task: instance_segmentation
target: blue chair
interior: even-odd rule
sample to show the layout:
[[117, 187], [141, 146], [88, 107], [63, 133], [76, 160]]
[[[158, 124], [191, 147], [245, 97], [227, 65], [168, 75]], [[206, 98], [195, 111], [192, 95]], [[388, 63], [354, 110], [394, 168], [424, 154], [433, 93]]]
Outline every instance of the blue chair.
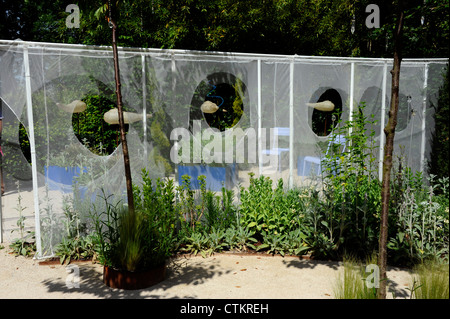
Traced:
[[341, 153], [345, 152], [346, 145], [346, 141], [345, 136], [341, 135], [337, 135], [332, 139], [331, 139], [329, 143], [324, 157], [318, 157], [308, 156], [304, 157], [303, 162], [302, 179], [302, 181], [304, 177], [306, 172], [306, 165], [308, 162], [312, 168], [312, 163], [313, 165], [314, 163], [317, 168], [317, 174], [318, 176], [321, 172], [322, 166], [322, 162], [326, 157], [334, 145], [339, 145], [337, 146], [343, 147], [341, 151]]
[[289, 136], [290, 134], [290, 128], [288, 127], [275, 127], [274, 130], [274, 135], [273, 144], [271, 149], [266, 149], [262, 150], [262, 154], [267, 155], [277, 155], [278, 157], [278, 168], [280, 173], [281, 171], [281, 156], [283, 152], [288, 152], [291, 150], [288, 148], [279, 148], [274, 146], [278, 146], [278, 136]]

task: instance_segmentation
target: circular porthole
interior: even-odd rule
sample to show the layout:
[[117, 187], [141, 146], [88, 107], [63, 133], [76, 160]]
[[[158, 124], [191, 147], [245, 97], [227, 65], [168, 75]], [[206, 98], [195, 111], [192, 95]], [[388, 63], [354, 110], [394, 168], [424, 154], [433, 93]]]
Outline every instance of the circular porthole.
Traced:
[[[104, 97], [97, 95], [88, 95], [81, 100], [86, 104], [86, 109], [82, 112], [72, 114], [72, 123], [73, 131], [78, 140], [88, 149], [93, 153], [99, 155], [111, 155], [120, 144], [120, 132], [118, 124], [110, 124], [104, 121], [104, 114], [112, 109], [116, 107], [115, 103]], [[127, 133], [129, 125], [125, 123], [125, 129]]]
[[244, 113], [244, 104], [246, 87], [242, 80], [232, 74], [224, 72], [218, 72], [207, 76], [206, 79], [200, 82], [195, 91], [191, 101], [190, 122], [190, 128], [194, 120], [205, 120], [209, 127], [222, 131], [234, 127], [241, 119]]
[[[2, 151], [0, 165], [3, 169], [2, 174], [3, 174], [4, 184], [7, 184], [14, 180], [31, 180], [31, 154], [30, 143], [26, 129], [9, 108], [3, 108], [3, 117]], [[19, 132], [17, 136], [17, 128]]]
[[[86, 150], [95, 155], [106, 156], [111, 154], [117, 149], [120, 144], [120, 138], [119, 125], [106, 122], [104, 118], [105, 113], [117, 108], [115, 101], [114, 92], [107, 87], [104, 83], [96, 80], [92, 77], [84, 75], [65, 75], [57, 78], [47, 84], [43, 93], [46, 94], [48, 102], [52, 102], [45, 111], [39, 114], [48, 114], [48, 126], [51, 151], [56, 153], [54, 157], [63, 151], [72, 150], [75, 152], [78, 148], [79, 142]], [[54, 140], [61, 139], [64, 134], [67, 139], [67, 145], [60, 145], [62, 142], [55, 143]], [[128, 109], [124, 106], [124, 111], [134, 111]], [[128, 125], [125, 125], [125, 130], [128, 131]], [[72, 143], [75, 136], [76, 138], [76, 143]], [[67, 132], [68, 125], [72, 126]], [[41, 108], [46, 104], [40, 104]], [[39, 120], [39, 117], [34, 120]]]
[[[324, 92], [322, 88], [316, 92], [308, 105], [312, 110], [312, 114], [311, 127], [314, 133], [318, 136], [325, 136], [329, 135], [332, 130], [338, 123], [341, 115], [342, 109], [342, 100], [341, 96], [337, 90], [329, 88], [327, 88]], [[317, 99], [317, 97], [320, 93], [320, 95]]]

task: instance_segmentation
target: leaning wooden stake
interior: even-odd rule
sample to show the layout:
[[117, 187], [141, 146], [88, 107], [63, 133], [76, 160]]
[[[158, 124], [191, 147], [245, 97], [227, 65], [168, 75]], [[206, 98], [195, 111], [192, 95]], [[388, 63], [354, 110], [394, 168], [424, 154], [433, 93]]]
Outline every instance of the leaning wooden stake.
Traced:
[[391, 71], [392, 77], [391, 100], [388, 123], [384, 129], [386, 137], [384, 152], [382, 184], [382, 198], [381, 219], [379, 243], [379, 253], [378, 264], [380, 272], [380, 285], [378, 291], [378, 298], [385, 299], [386, 295], [387, 279], [386, 275], [387, 261], [388, 216], [389, 214], [390, 188], [390, 178], [392, 165], [395, 130], [397, 123], [397, 117], [399, 101], [399, 89], [400, 67], [402, 58], [401, 54], [402, 44], [403, 20], [404, 16], [403, 9], [403, 0], [398, 0], [398, 21], [394, 36], [394, 63]]
[[124, 162], [126, 183], [128, 204], [128, 208], [130, 213], [134, 213], [134, 201], [132, 187], [132, 181], [128, 149], [126, 137], [125, 126], [123, 112], [121, 90], [120, 74], [119, 69], [119, 63], [117, 45], [117, 26], [114, 20], [110, 17], [109, 21], [112, 26], [112, 39], [113, 53], [115, 74], [117, 105], [119, 121], [120, 133], [120, 137], [122, 145], [123, 154]]

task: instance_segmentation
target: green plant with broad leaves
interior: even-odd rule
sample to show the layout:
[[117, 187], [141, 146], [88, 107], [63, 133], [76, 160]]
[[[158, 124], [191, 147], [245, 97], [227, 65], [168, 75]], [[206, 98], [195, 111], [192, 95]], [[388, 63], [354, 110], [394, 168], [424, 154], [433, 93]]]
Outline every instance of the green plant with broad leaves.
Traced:
[[208, 253], [211, 254], [215, 252], [219, 252], [223, 250], [223, 249], [226, 245], [224, 242], [224, 233], [223, 229], [217, 229], [213, 227], [207, 235], [206, 237], [207, 239], [207, 243]]
[[181, 248], [181, 251], [191, 253], [195, 256], [200, 252], [204, 257], [205, 255], [204, 250], [207, 244], [207, 237], [201, 232], [193, 232], [189, 238], [188, 236], [185, 240], [186, 242], [185, 246]]
[[95, 254], [94, 242], [92, 236], [86, 236], [71, 238], [64, 237], [57, 247], [55, 251], [55, 255], [59, 257], [61, 264], [67, 263], [68, 264], [73, 260], [87, 260], [93, 258]]
[[268, 233], [264, 231], [263, 230], [262, 235], [264, 242], [256, 248], [259, 250], [267, 249], [267, 254], [271, 253], [276, 254], [278, 253], [284, 256], [285, 252], [284, 248], [282, 244], [282, 243], [284, 239], [284, 235], [282, 234]]
[[279, 179], [276, 187], [273, 190], [271, 178], [261, 176], [258, 178], [254, 178], [254, 174], [250, 173], [250, 184], [248, 189], [241, 188], [241, 203], [239, 208], [240, 222], [242, 226], [254, 231], [257, 238], [261, 239], [266, 234], [272, 233], [275, 234], [282, 234], [298, 227], [299, 221], [298, 222], [299, 208], [298, 194], [295, 190], [285, 192], [283, 180]]
[[[67, 196], [63, 198], [63, 207], [64, 217], [62, 222], [66, 231], [65, 235], [55, 249], [55, 255], [59, 257], [61, 264], [69, 263], [73, 260], [90, 259], [95, 257], [95, 250], [92, 236], [91, 235], [86, 222], [78, 210], [74, 209], [74, 205], [70, 205], [70, 198]], [[75, 203], [77, 195], [75, 195], [73, 200]]]
[[[393, 226], [390, 228], [393, 234], [389, 241], [388, 246], [394, 262], [408, 266], [410, 266], [427, 259], [439, 258], [448, 260], [448, 247], [449, 231], [448, 222], [449, 218], [448, 207], [448, 177], [435, 182], [433, 174], [430, 176], [428, 185], [424, 184], [420, 173], [412, 174], [408, 168], [402, 174], [404, 187], [401, 191], [401, 197], [397, 204], [396, 209], [392, 215]], [[435, 195], [438, 190], [442, 193], [439, 195]]]
[[286, 254], [293, 255], [298, 255], [310, 249], [308, 245], [305, 241], [306, 235], [302, 233], [300, 229], [297, 229], [285, 234], [263, 233], [264, 242], [260, 245], [256, 247], [257, 252], [262, 250], [267, 252], [267, 254], [279, 254], [284, 257]]
[[310, 250], [310, 248], [306, 242], [307, 235], [299, 228], [294, 230], [293, 230], [286, 234], [282, 243], [284, 250], [287, 254], [294, 255], [300, 255], [309, 250]]

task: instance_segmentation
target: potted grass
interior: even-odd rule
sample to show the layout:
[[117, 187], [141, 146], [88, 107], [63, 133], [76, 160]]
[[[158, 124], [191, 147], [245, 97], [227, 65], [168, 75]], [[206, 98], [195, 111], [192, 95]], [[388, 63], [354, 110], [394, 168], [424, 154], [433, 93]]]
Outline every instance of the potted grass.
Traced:
[[165, 280], [166, 261], [173, 254], [176, 239], [175, 226], [177, 217], [174, 204], [175, 196], [173, 180], [158, 180], [154, 182], [149, 178], [147, 172], [143, 170], [143, 182], [142, 187], [133, 186], [135, 210], [130, 212], [125, 205], [111, 203], [109, 198], [105, 198], [106, 207], [102, 213], [94, 215], [95, 234], [98, 259], [104, 266], [103, 281], [108, 287], [131, 290], [146, 288]]
[[237, 182], [238, 176], [238, 166], [236, 162], [236, 155], [233, 148], [234, 144], [233, 135], [227, 139], [223, 133], [210, 131], [206, 136], [211, 136], [212, 140], [203, 138], [199, 136], [195, 137], [191, 135], [186, 139], [182, 139], [178, 145], [177, 172], [177, 180], [181, 184], [183, 175], [190, 175], [192, 182], [191, 189], [200, 189], [200, 185], [197, 178], [202, 175], [205, 176], [206, 188], [212, 191], [221, 191], [223, 186], [230, 190]]
[[176, 217], [174, 203], [175, 195], [173, 182], [169, 180], [165, 182], [157, 181], [153, 184], [146, 171], [143, 171], [143, 181], [142, 189], [132, 184], [131, 169], [125, 129], [119, 67], [119, 57], [117, 45], [117, 25], [112, 13], [117, 10], [108, 2], [109, 11], [108, 22], [112, 30], [112, 42], [116, 89], [118, 116], [125, 172], [127, 200], [127, 206], [119, 208], [108, 203], [107, 197], [105, 210], [106, 218], [102, 219], [103, 213], [94, 217], [99, 260], [104, 264], [103, 282], [107, 285], [114, 288], [131, 289], [140, 289], [148, 287], [165, 279], [165, 260], [170, 256], [175, 240], [175, 231]]

